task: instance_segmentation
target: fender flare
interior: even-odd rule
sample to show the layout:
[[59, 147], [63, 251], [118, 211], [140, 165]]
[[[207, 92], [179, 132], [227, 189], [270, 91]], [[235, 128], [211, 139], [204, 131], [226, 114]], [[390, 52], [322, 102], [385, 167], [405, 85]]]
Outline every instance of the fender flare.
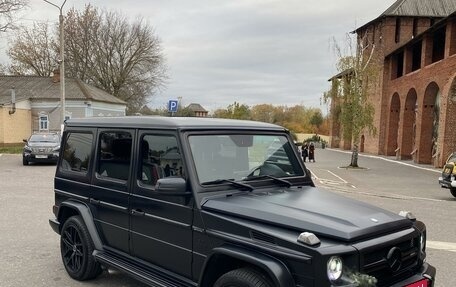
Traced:
[[223, 246], [214, 248], [212, 253], [206, 260], [200, 278], [200, 282], [203, 282], [205, 274], [209, 264], [208, 264], [215, 255], [223, 255], [247, 262], [259, 268], [267, 273], [272, 281], [273, 285], [279, 287], [294, 287], [295, 285], [292, 275], [284, 263], [263, 253], [230, 245], [231, 246]]
[[[72, 201], [66, 201], [61, 203], [59, 210], [58, 219], [60, 221], [62, 214], [63, 206], [77, 211], [82, 218], [86, 226], [90, 236], [93, 242], [95, 249], [101, 251], [103, 250], [103, 245], [95, 225], [92, 214], [89, 207], [83, 203]], [[62, 224], [63, 227], [63, 221]]]

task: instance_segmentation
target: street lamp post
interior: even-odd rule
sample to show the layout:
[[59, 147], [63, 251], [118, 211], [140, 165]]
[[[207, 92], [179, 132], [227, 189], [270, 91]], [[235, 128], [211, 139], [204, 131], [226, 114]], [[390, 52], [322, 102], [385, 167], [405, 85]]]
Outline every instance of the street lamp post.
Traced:
[[65, 114], [66, 109], [65, 102], [65, 87], [64, 54], [64, 20], [62, 10], [67, 0], [64, 0], [63, 5], [59, 6], [49, 1], [45, 0], [42, 0], [45, 2], [59, 9], [60, 12], [59, 17], [60, 42], [60, 80], [61, 102], [61, 123], [63, 128], [63, 121], [64, 123], [66, 112]]

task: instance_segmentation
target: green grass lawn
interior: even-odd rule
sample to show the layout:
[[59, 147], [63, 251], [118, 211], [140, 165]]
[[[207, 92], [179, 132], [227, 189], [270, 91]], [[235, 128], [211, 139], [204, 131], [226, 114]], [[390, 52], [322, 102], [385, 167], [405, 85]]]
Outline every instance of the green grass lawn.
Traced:
[[18, 154], [22, 153], [23, 147], [25, 145], [18, 145], [16, 146], [0, 147], [0, 154]]

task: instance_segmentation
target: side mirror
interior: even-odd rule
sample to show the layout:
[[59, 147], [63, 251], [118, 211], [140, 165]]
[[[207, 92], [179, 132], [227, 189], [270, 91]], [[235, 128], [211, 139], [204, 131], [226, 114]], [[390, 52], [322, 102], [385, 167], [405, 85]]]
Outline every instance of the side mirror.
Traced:
[[188, 195], [192, 193], [187, 191], [187, 185], [186, 180], [180, 177], [168, 177], [166, 178], [162, 178], [158, 180], [155, 186], [155, 191], [162, 194], [171, 195]]
[[29, 141], [27, 139], [23, 139], [23, 142], [26, 143]]

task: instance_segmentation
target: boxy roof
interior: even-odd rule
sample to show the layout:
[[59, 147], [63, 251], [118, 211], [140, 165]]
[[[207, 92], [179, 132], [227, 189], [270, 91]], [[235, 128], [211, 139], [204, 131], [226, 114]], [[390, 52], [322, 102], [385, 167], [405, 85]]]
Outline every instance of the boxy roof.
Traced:
[[255, 129], [266, 130], [285, 131], [286, 129], [277, 125], [266, 123], [253, 121], [210, 118], [188, 117], [172, 117], [150, 116], [128, 116], [124, 117], [98, 117], [90, 118], [70, 119], [65, 122], [68, 127], [95, 127], [108, 128], [112, 127], [131, 128], [144, 128], [167, 129], [210, 129], [214, 130], [225, 129]]

